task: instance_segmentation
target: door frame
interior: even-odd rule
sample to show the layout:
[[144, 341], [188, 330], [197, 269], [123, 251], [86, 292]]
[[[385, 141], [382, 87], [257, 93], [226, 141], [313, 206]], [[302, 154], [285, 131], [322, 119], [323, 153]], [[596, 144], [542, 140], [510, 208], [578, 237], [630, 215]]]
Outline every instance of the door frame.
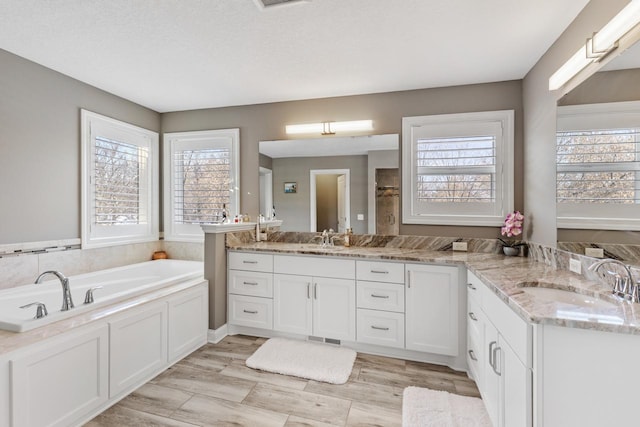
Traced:
[[345, 225], [345, 229], [350, 228], [351, 211], [350, 206], [350, 169], [311, 169], [310, 174], [310, 232], [317, 232], [317, 211], [316, 196], [317, 198], [316, 189], [316, 177], [319, 175], [345, 175], [345, 205], [345, 214], [346, 218]]

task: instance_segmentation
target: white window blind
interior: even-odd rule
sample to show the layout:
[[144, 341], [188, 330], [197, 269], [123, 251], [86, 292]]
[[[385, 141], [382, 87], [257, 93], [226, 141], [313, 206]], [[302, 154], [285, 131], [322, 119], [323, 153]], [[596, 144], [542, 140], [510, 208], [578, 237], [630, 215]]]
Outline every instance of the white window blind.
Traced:
[[203, 235], [200, 225], [222, 221], [222, 212], [225, 207], [230, 218], [239, 213], [239, 172], [238, 161], [239, 129], [226, 129], [221, 130], [173, 133], [164, 134], [165, 184], [164, 204], [165, 220], [165, 240], [184, 241], [202, 241]]
[[158, 134], [138, 127], [94, 113], [82, 110], [82, 200], [82, 247], [94, 247], [157, 240], [158, 236]]
[[558, 226], [562, 228], [609, 229], [640, 229], [640, 185], [639, 181], [640, 163], [640, 102], [623, 102], [559, 107], [556, 148], [556, 194], [558, 217]]
[[405, 223], [424, 224], [478, 225], [501, 225], [506, 213], [512, 210], [513, 200], [513, 111], [497, 111], [491, 112], [457, 114], [403, 118], [403, 219]]

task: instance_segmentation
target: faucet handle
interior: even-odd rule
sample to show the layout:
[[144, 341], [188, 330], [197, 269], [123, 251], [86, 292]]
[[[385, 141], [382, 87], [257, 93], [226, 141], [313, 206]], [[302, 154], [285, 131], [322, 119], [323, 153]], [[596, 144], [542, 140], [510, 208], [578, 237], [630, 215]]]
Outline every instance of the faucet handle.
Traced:
[[98, 289], [102, 289], [104, 287], [102, 286], [96, 286], [87, 290], [86, 292], [84, 304], [90, 304], [94, 302], [94, 299], [93, 292]]
[[39, 319], [44, 317], [48, 315], [48, 312], [44, 303], [38, 302], [34, 302], [19, 307], [23, 309], [31, 307], [35, 305], [37, 306], [36, 314], [34, 318], [35, 319]]

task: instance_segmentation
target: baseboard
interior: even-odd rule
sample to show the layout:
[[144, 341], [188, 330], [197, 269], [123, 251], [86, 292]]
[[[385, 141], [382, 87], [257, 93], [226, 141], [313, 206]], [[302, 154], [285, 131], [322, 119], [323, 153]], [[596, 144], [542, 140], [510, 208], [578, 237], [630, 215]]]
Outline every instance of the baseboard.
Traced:
[[217, 344], [219, 342], [223, 339], [228, 335], [228, 328], [227, 324], [226, 324], [214, 330], [208, 329], [207, 339], [209, 343]]

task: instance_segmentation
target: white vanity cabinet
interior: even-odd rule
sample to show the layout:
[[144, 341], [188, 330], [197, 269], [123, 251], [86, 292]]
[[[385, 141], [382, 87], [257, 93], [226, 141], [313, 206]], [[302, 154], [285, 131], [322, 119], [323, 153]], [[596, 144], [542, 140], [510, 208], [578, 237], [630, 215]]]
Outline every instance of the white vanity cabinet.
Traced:
[[322, 257], [310, 257], [275, 255], [273, 260], [274, 266], [274, 315], [273, 329], [277, 331], [349, 341], [356, 341], [356, 303], [355, 278], [355, 261], [351, 260]]
[[357, 292], [357, 341], [368, 344], [380, 345], [388, 347], [404, 348], [405, 342], [405, 305], [404, 280], [405, 272], [404, 263], [400, 263], [376, 261], [365, 261], [357, 260], [356, 264]]
[[478, 361], [473, 361], [469, 353], [470, 367], [494, 426], [499, 427], [532, 426], [533, 401], [532, 388], [532, 327], [515, 313], [472, 273], [468, 270], [468, 318], [472, 312], [479, 322], [468, 321], [468, 342]]
[[458, 356], [459, 347], [458, 343], [459, 337], [459, 269], [455, 267], [430, 265], [406, 264], [406, 349], [443, 355]]
[[228, 277], [227, 281], [228, 295], [228, 320], [231, 325], [245, 326], [269, 330], [273, 328], [273, 255], [269, 254], [234, 252], [229, 252], [228, 257]]

